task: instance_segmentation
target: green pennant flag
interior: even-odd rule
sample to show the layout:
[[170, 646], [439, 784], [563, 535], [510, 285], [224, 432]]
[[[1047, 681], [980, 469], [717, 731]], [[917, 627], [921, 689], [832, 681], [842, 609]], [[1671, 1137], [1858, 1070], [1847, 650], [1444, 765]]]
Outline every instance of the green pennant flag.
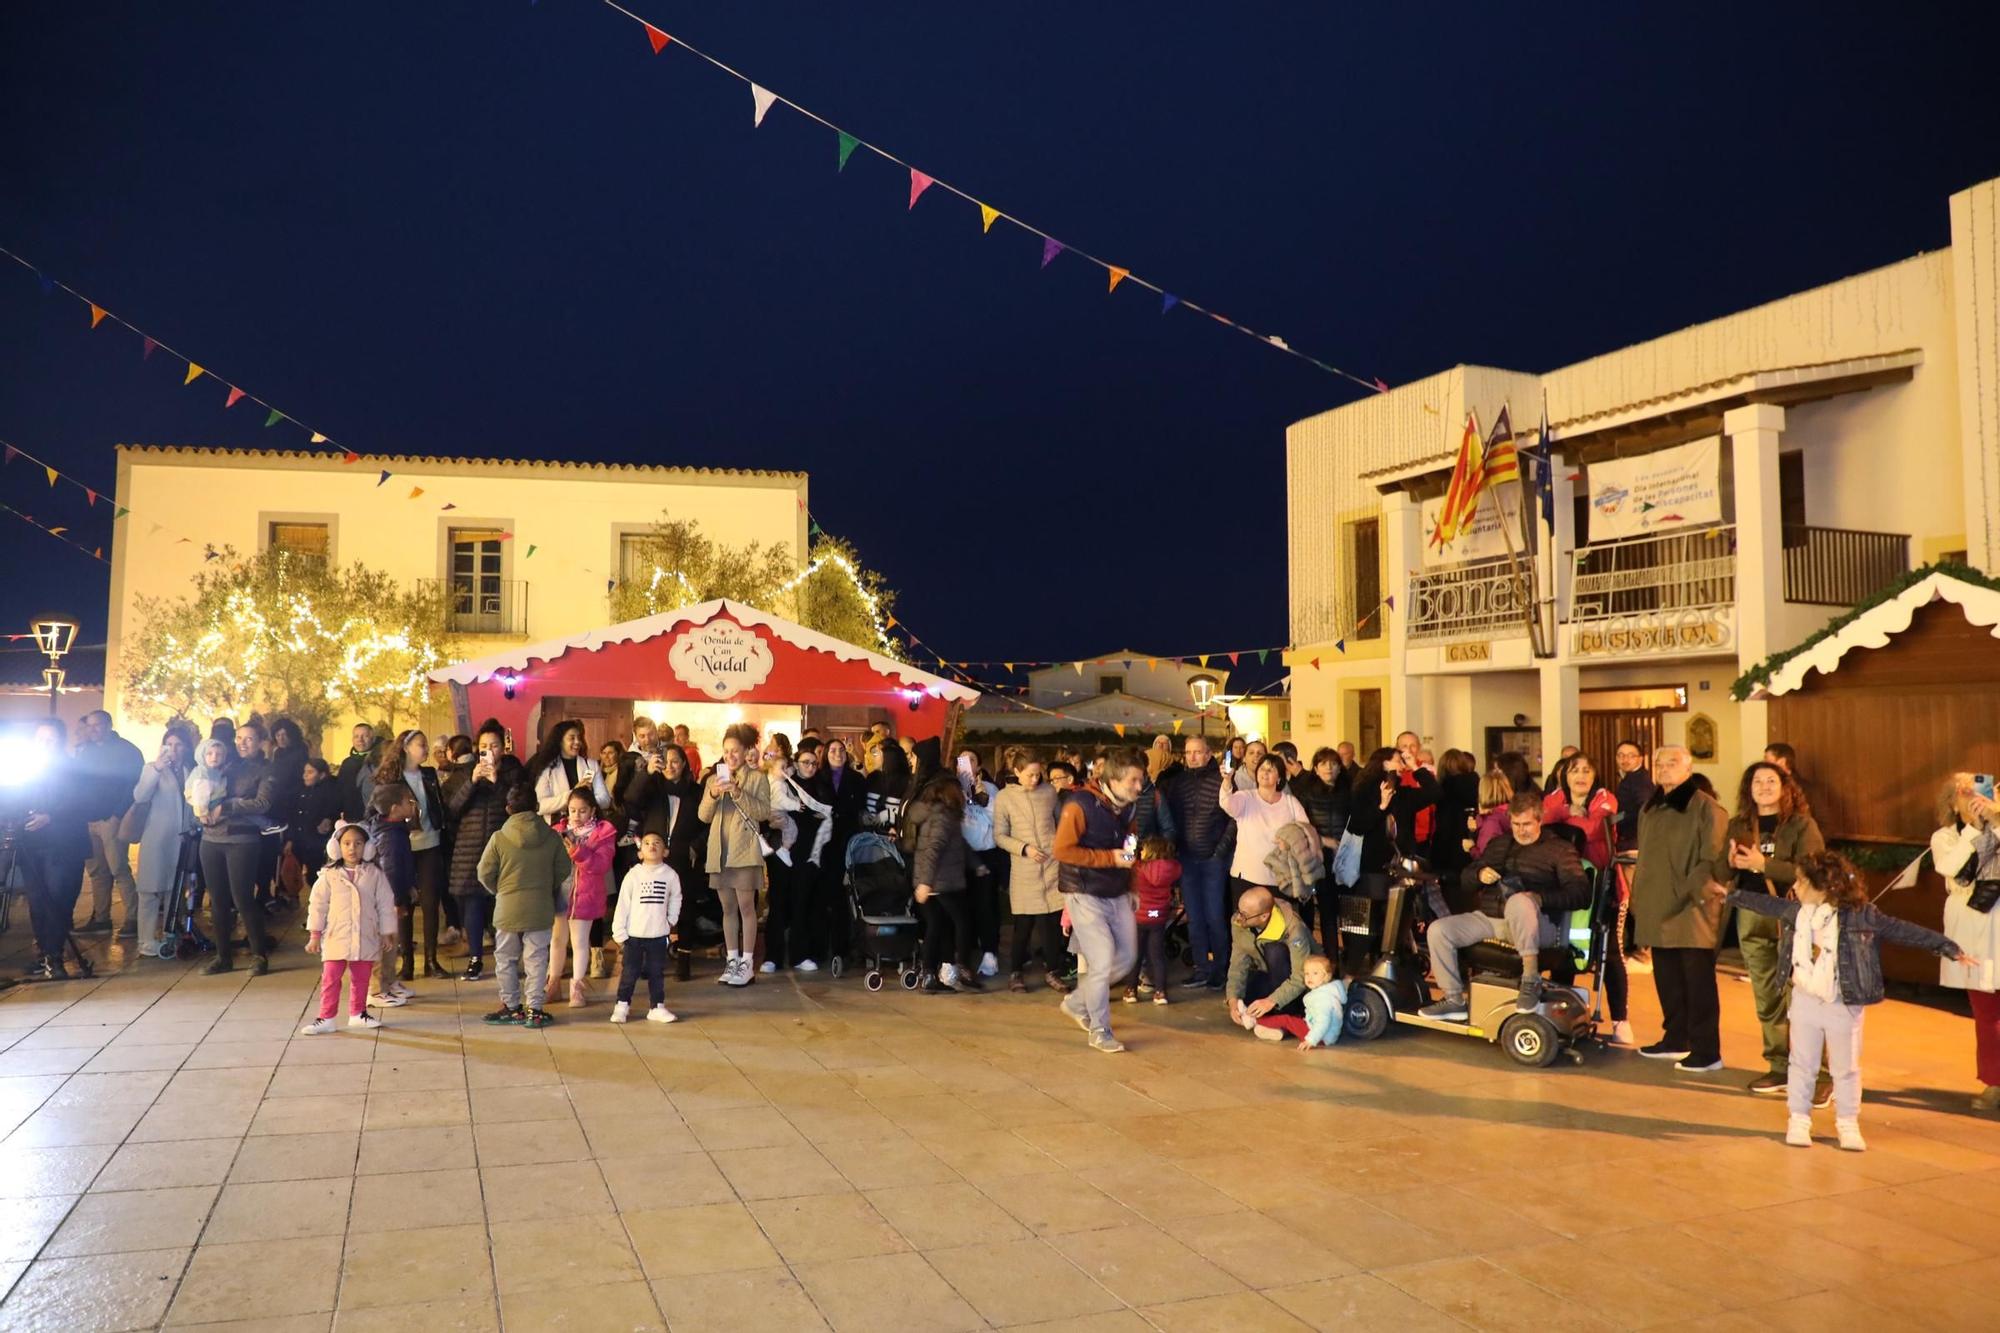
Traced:
[[531, 543], [524, 558], [529, 558], [533, 556], [539, 547]]
[[271, 409], [268, 414], [263, 425], [267, 428], [276, 424], [282, 417], [281, 412], [276, 409]]
[[859, 142], [856, 137], [844, 131], [838, 131], [838, 163], [837, 170], [843, 171], [849, 158]]
[[1258, 649], [1258, 662], [1263, 665], [1267, 660], [1269, 649]]
[[129, 509], [122, 507], [116, 507], [114, 515], [114, 521], [124, 517], [129, 513]]

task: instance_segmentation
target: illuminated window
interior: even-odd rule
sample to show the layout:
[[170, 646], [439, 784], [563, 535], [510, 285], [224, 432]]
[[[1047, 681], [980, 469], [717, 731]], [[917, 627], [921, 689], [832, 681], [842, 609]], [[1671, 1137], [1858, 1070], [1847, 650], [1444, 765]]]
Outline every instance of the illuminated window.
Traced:
[[283, 553], [290, 558], [313, 562], [323, 567], [330, 561], [332, 553], [331, 524], [324, 522], [273, 520], [266, 524], [265, 549]]

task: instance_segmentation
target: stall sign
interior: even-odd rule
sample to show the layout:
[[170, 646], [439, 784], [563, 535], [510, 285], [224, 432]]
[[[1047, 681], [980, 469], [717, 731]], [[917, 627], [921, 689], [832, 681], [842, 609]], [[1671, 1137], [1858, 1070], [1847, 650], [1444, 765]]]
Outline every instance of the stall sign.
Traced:
[[753, 631], [728, 618], [719, 618], [684, 631], [674, 639], [668, 655], [670, 669], [678, 679], [711, 699], [728, 699], [762, 684], [769, 676], [775, 663], [768, 644]]

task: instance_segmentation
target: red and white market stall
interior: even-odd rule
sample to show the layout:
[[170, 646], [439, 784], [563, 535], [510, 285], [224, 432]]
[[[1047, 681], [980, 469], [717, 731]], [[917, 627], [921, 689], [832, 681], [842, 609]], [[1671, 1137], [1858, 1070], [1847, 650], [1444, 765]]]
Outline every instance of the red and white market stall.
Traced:
[[978, 691], [742, 604], [716, 600], [548, 641], [528, 644], [431, 672], [432, 683], [449, 687], [458, 730], [468, 732], [486, 718], [498, 718], [521, 751], [532, 748], [546, 727], [564, 718], [581, 718], [593, 746], [610, 737], [626, 739], [635, 713], [665, 725], [686, 725], [703, 756], [714, 756], [723, 727], [741, 720], [797, 738], [805, 725], [817, 725], [826, 736], [858, 737], [874, 722], [885, 722], [896, 735], [918, 739], [947, 735], [958, 710], [979, 697]]

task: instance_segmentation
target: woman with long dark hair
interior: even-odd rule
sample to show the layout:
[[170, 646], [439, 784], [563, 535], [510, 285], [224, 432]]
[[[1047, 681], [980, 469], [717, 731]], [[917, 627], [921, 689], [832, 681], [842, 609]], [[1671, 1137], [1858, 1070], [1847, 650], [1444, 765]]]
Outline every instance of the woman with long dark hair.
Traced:
[[[1715, 882], [1746, 892], [1787, 898], [1797, 878], [1800, 860], [1825, 850], [1824, 837], [1812, 816], [1804, 791], [1789, 771], [1767, 759], [1748, 766], [1738, 786], [1735, 814], [1728, 827], [1724, 861], [1713, 872]], [[1741, 912], [1737, 917], [1738, 944], [1753, 991], [1768, 1070], [1749, 1083], [1750, 1092], [1778, 1096], [1787, 1091], [1790, 1047], [1787, 1015], [1792, 960], [1779, 956], [1780, 922], [1775, 917]], [[1830, 1094], [1831, 1081], [1823, 1077], [1820, 1092]]]
[[1388, 871], [1397, 849], [1390, 809], [1398, 788], [1398, 778], [1390, 768], [1399, 753], [1390, 746], [1374, 750], [1361, 765], [1353, 784], [1347, 829], [1361, 838], [1359, 874], [1354, 888], [1357, 896], [1379, 899], [1387, 898]]
[[968, 849], [961, 830], [966, 797], [954, 773], [940, 772], [933, 775], [903, 809], [903, 841], [910, 848], [915, 900], [926, 910], [925, 964], [932, 977], [924, 989], [930, 994], [983, 990], [977, 976], [976, 935], [966, 891]]
[[[1599, 880], [1604, 925], [1609, 934], [1602, 963], [1604, 989], [1613, 1026], [1612, 1044], [1629, 1046], [1637, 1044], [1629, 1019], [1629, 982], [1625, 961], [1625, 924], [1628, 912], [1628, 897], [1623, 878], [1617, 875], [1612, 861], [1617, 849], [1619, 802], [1591, 757], [1580, 751], [1557, 762], [1558, 785], [1544, 796], [1543, 819], [1545, 826], [1565, 826], [1578, 830], [1581, 836], [1580, 854], [1593, 868]], [[1609, 891], [1602, 887], [1607, 876], [1613, 878]]]
[[206, 975], [233, 970], [234, 928], [240, 913], [252, 956], [252, 976], [267, 974], [269, 948], [263, 912], [255, 895], [264, 828], [271, 818], [273, 782], [269, 760], [262, 755], [263, 734], [260, 724], [248, 721], [235, 731], [236, 757], [223, 768], [221, 799], [211, 806], [204, 823], [200, 857], [216, 930], [216, 956], [203, 970]]
[[[377, 788], [399, 783], [408, 787], [417, 802], [418, 816], [410, 822], [410, 844], [413, 857], [415, 903], [422, 916], [425, 978], [439, 978], [447, 975], [437, 956], [440, 932], [440, 912], [446, 874], [445, 830], [448, 812], [437, 772], [426, 764], [430, 756], [428, 737], [418, 729], [405, 729], [386, 750], [375, 776]], [[411, 980], [414, 972], [414, 946], [410, 912], [399, 914], [400, 980]]]
[[478, 881], [478, 865], [489, 841], [507, 821], [507, 793], [523, 781], [520, 760], [505, 751], [505, 732], [498, 720], [488, 719], [478, 728], [474, 761], [453, 774], [453, 788], [445, 797], [454, 832], [446, 885], [458, 901], [463, 932], [469, 955], [462, 979], [477, 982], [482, 976], [487, 929], [494, 898]]
[[573, 718], [555, 723], [526, 767], [526, 779], [534, 785], [540, 813], [551, 825], [566, 816], [569, 795], [577, 786], [590, 786], [597, 806], [601, 809], [611, 804], [610, 792], [600, 762], [589, 754], [583, 723]]
[[280, 882], [279, 870], [286, 838], [286, 829], [299, 802], [304, 784], [303, 772], [309, 752], [302, 728], [289, 717], [279, 716], [271, 722], [268, 749], [272, 786], [270, 814], [261, 842], [258, 872], [258, 900], [268, 910], [277, 905], [276, 892]]

